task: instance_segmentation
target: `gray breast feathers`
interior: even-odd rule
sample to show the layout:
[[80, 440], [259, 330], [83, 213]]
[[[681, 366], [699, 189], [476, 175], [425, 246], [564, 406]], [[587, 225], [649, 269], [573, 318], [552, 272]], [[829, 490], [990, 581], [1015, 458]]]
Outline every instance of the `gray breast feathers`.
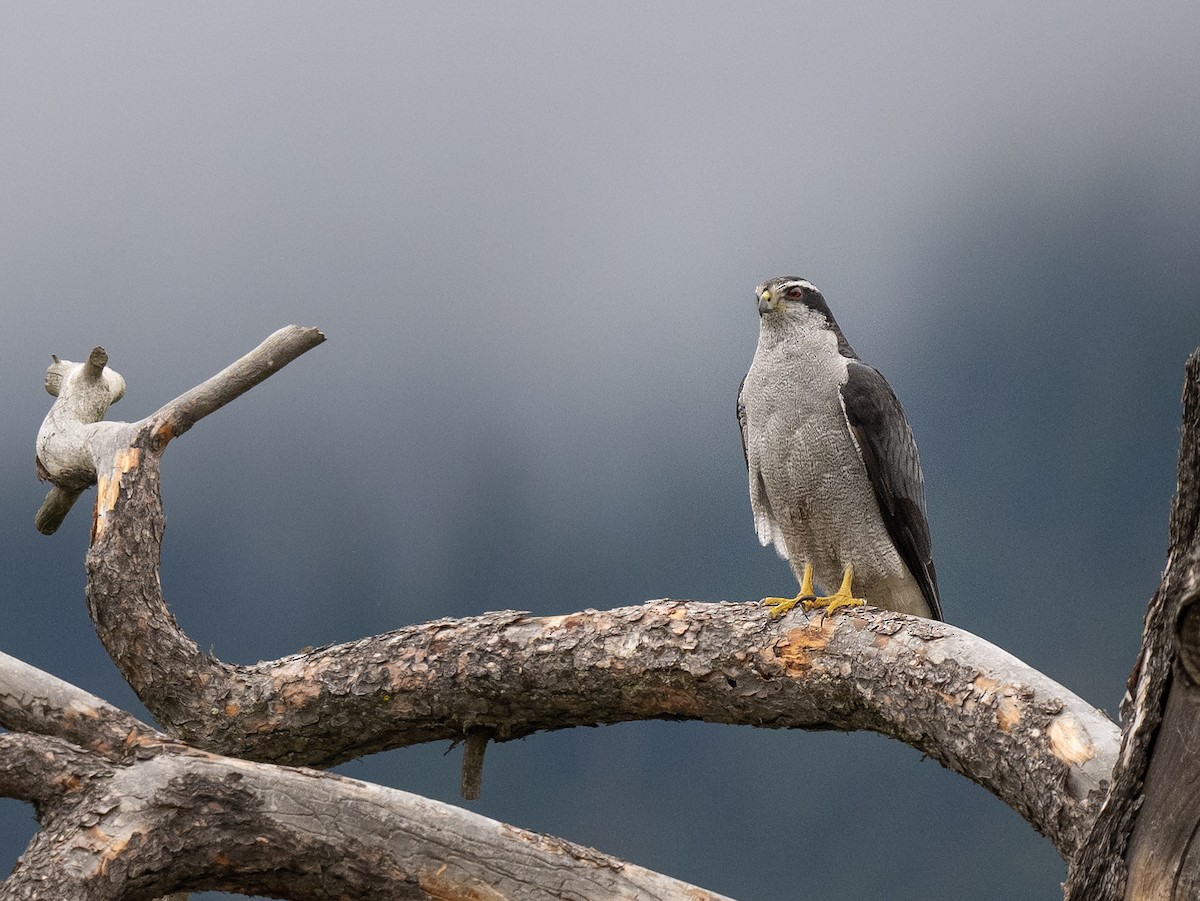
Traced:
[[765, 485], [757, 468], [750, 466], [748, 443], [748, 423], [744, 392], [747, 375], [739, 386], [737, 404], [737, 414], [741, 434], [743, 453], [750, 479], [749, 492], [752, 512], [754, 517], [756, 533], [761, 545], [773, 544], [779, 556], [786, 560], [790, 559], [784, 536], [771, 509]]

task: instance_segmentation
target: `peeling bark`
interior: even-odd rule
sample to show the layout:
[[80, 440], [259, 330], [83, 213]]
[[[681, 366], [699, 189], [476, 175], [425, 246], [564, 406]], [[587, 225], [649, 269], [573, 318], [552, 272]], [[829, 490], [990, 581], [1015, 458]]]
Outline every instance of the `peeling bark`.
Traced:
[[127, 713], [72, 685], [0, 651], [0, 726], [14, 731], [61, 737], [102, 754], [122, 756], [132, 753], [137, 745], [159, 734]]
[[[464, 740], [483, 731], [497, 742], [520, 738], [537, 731], [654, 718], [750, 724], [777, 728], [870, 729], [903, 740], [998, 794], [1069, 855], [1090, 819], [1112, 765], [1117, 729], [1100, 713], [1065, 689], [986, 642], [950, 626], [875, 609], [828, 618], [801, 612], [773, 621], [759, 605], [657, 601], [638, 607], [544, 618], [503, 611], [469, 619], [437, 621], [251, 666], [233, 666], [203, 652], [177, 625], [162, 596], [159, 564], [163, 528], [158, 467], [168, 423], [192, 420], [159, 412], [132, 431], [130, 443], [97, 459], [99, 489], [93, 541], [87, 556], [89, 609], [105, 647], [135, 691], [167, 731], [199, 747], [249, 760], [324, 767], [380, 750], [439, 739]], [[163, 410], [216, 408], [195, 398], [227, 395], [210, 387], [243, 367], [239, 363]], [[470, 762], [463, 787], [473, 790]]]
[[683, 899], [721, 901], [722, 897], [582, 846], [508, 826], [476, 814], [418, 796], [322, 772], [278, 767], [210, 755], [170, 741], [147, 744], [135, 758], [118, 765], [59, 739], [22, 735], [0, 735], [0, 793], [37, 803], [42, 827], [0, 888], [0, 898], [66, 901], [139, 901], [179, 890], [218, 890], [298, 899], [493, 899]]
[[62, 806], [70, 794], [80, 791], [88, 780], [102, 779], [111, 774], [112, 767], [102, 756], [90, 754], [85, 750], [59, 740], [24, 734], [0, 734], [0, 795], [33, 804], [39, 813], [54, 805]]

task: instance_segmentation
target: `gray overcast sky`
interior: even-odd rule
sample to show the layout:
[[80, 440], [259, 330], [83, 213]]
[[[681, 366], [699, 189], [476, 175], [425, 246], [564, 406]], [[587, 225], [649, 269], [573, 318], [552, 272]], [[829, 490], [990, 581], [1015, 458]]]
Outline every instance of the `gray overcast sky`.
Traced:
[[[135, 419], [219, 369], [288, 321], [322, 327], [330, 341], [189, 434], [167, 454], [164, 586], [178, 618], [200, 644], [246, 662], [435, 617], [506, 607], [556, 613], [665, 596], [738, 600], [789, 590], [788, 568], [754, 541], [732, 401], [756, 341], [752, 286], [773, 274], [804, 274], [822, 287], [857, 352], [884, 370], [902, 398], [921, 447], [947, 618], [1001, 645], [1114, 712], [1164, 556], [1183, 359], [1200, 341], [1200, 53], [1200, 7], [1190, 3], [654, 4], [43, 4], [0, 5], [0, 335], [3, 620], [0, 647], [140, 713], [94, 638], [82, 601], [85, 508], [50, 539], [34, 534], [33, 436], [50, 402], [40, 385], [50, 353], [78, 360], [100, 342], [130, 386], [112, 416]], [[737, 897], [795, 899], [800, 878], [816, 898], [1056, 898], [1063, 868], [1048, 844], [996, 800], [904, 747], [872, 736], [810, 735], [675, 724], [642, 724], [537, 737], [490, 751], [481, 812], [593, 845]], [[454, 801], [457, 759], [440, 746], [377, 756], [346, 772]], [[0, 849], [14, 860], [33, 826], [26, 807], [0, 801]]]

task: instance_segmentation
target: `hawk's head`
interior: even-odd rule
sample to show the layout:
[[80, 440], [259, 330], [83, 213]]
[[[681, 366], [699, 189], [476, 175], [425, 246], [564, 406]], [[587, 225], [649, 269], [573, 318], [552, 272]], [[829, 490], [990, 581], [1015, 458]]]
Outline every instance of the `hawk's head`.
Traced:
[[814, 334], [819, 330], [832, 332], [836, 338], [839, 351], [845, 356], [855, 357], [821, 292], [808, 280], [798, 276], [778, 276], [758, 285], [756, 289], [757, 305], [764, 329], [770, 326], [783, 326], [798, 327], [808, 334]]
[[829, 309], [819, 290], [809, 280], [796, 276], [780, 276], [771, 279], [757, 286], [756, 293], [760, 315], [765, 315], [769, 313], [793, 310], [800, 306], [820, 312], [830, 319]]

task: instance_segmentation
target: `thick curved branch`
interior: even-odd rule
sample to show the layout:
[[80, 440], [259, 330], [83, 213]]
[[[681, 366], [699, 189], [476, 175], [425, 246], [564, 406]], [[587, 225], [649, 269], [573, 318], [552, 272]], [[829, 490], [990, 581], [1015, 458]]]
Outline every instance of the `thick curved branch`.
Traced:
[[93, 541], [87, 559], [89, 608], [105, 646], [132, 686], [169, 731], [204, 747], [254, 759], [323, 766], [385, 748], [435, 739], [488, 735], [503, 741], [543, 729], [651, 718], [684, 718], [796, 728], [872, 729], [907, 742], [995, 792], [1069, 854], [1076, 848], [1112, 764], [1116, 727], [1074, 695], [980, 639], [947, 626], [873, 610], [824, 620], [799, 614], [772, 622], [759, 606], [655, 602], [639, 607], [537, 619], [509, 613], [434, 623], [250, 667], [231, 666], [203, 653], [177, 626], [162, 598], [158, 572], [163, 520], [159, 490], [159, 458], [169, 440], [322, 339], [317, 331], [291, 328], [277, 333], [247, 357], [137, 424], [110, 424], [87, 448], [99, 482]]
[[[176, 891], [211, 889], [298, 899], [381, 899], [520, 898], [535, 901], [633, 899], [680, 899], [722, 901], [717, 895], [581, 846], [521, 830], [436, 801], [326, 773], [292, 769], [204, 754], [173, 744], [144, 748], [139, 758], [121, 767], [100, 761], [95, 772], [86, 771], [88, 753], [59, 741], [27, 736], [0, 736], [0, 752], [14, 750], [46, 780], [54, 778], [53, 763], [68, 762], [52, 792], [26, 799], [40, 801], [42, 828], [0, 887], [0, 898], [69, 901], [137, 901]], [[0, 790], [9, 770], [0, 756]]]
[[1111, 769], [1117, 731], [1107, 719], [1072, 694], [989, 644], [952, 627], [874, 610], [822, 620], [802, 613], [774, 621], [756, 604], [717, 605], [658, 601], [639, 607], [537, 619], [511, 613], [432, 623], [254, 666], [232, 666], [205, 654], [178, 628], [163, 599], [158, 575], [163, 522], [158, 463], [168, 440], [321, 339], [315, 330], [284, 330], [224, 372], [143, 420], [95, 455], [98, 489], [93, 540], [87, 559], [89, 608], [107, 650], [148, 708], [172, 734], [214, 751], [263, 761], [326, 766], [370, 752], [428, 740], [486, 735], [504, 741], [540, 730], [653, 718], [681, 718], [793, 728], [871, 729], [903, 740], [995, 792], [1070, 855], [1094, 813], [1094, 803]]
[[784, 728], [871, 729], [907, 742], [999, 795], [1069, 855], [1094, 813], [1093, 805], [1111, 768], [1118, 732], [1108, 719], [1071, 693], [992, 645], [951, 626], [876, 610], [828, 618], [803, 613], [772, 621], [759, 605], [654, 602], [638, 607], [539, 619], [503, 612], [461, 621], [444, 620], [253, 666], [233, 666], [206, 655], [179, 629], [161, 597], [158, 568], [162, 523], [157, 457], [148, 447], [134, 452], [109, 489], [101, 476], [101, 501], [112, 500], [88, 556], [88, 598], [101, 639], [135, 690], [168, 731], [198, 745], [239, 757], [321, 767], [386, 748], [443, 738], [463, 738], [480, 728], [503, 741], [541, 730], [654, 718], [693, 719]]
[[9, 878], [0, 883], [0, 899], [151, 899], [174, 891], [212, 889], [303, 899], [496, 897], [606, 899], [683, 899], [719, 901], [721, 897], [581, 846], [516, 829], [438, 802], [328, 774], [230, 759], [197, 751], [158, 735], [126, 713], [72, 685], [0, 653], [0, 726], [49, 734], [0, 733], [0, 796], [33, 803], [42, 826]]

